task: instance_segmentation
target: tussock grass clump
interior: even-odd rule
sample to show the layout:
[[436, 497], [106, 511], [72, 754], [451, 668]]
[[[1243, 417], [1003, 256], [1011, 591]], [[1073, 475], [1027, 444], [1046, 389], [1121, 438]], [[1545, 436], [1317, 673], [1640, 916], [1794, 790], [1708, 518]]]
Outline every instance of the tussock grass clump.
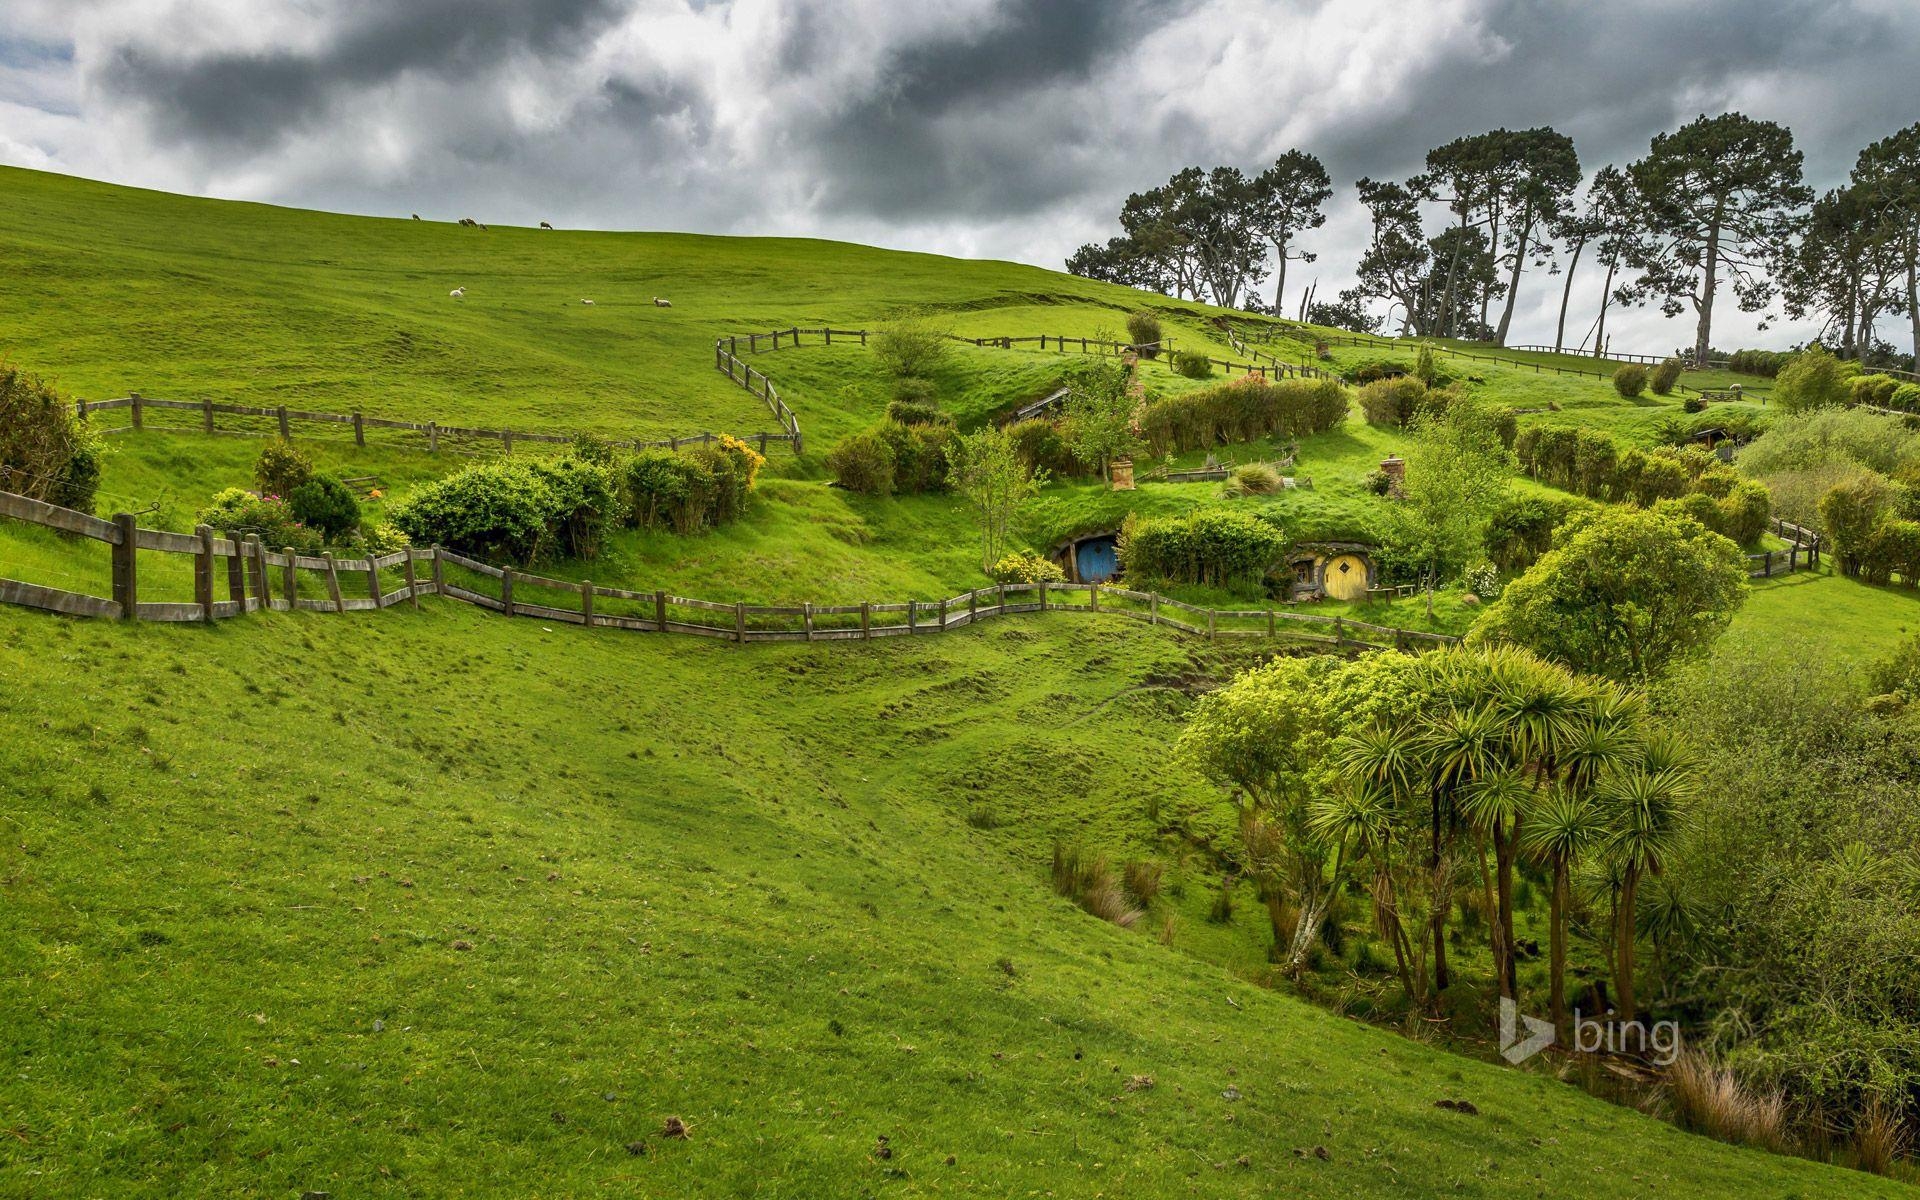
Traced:
[[1123, 877], [1126, 890], [1142, 907], [1150, 906], [1161, 890], [1163, 871], [1161, 864], [1149, 861], [1130, 861], [1123, 867]]
[[1859, 1119], [1854, 1128], [1855, 1165], [1858, 1169], [1880, 1175], [1891, 1175], [1897, 1161], [1909, 1151], [1909, 1138], [1897, 1112], [1877, 1098]]
[[1730, 1143], [1748, 1145], [1778, 1153], [1786, 1152], [1790, 1146], [1785, 1099], [1779, 1091], [1761, 1093], [1746, 1088], [1730, 1068], [1716, 1065], [1702, 1053], [1688, 1052], [1681, 1055], [1667, 1071], [1666, 1086], [1675, 1121], [1684, 1128]]
[[1265, 463], [1248, 463], [1235, 468], [1223, 485], [1223, 493], [1232, 497], [1248, 495], [1270, 495], [1282, 489], [1282, 477], [1273, 467]]
[[1052, 877], [1056, 891], [1072, 899], [1087, 912], [1124, 928], [1132, 928], [1144, 912], [1135, 906], [1122, 880], [1115, 875], [1104, 856], [1089, 855], [1078, 848], [1056, 842], [1053, 858]]

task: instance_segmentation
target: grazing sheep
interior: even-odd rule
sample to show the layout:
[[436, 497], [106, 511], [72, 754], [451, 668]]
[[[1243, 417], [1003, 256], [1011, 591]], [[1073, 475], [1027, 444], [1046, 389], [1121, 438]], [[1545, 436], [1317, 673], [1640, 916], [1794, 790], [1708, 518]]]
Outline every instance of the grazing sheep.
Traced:
[[653, 306], [664, 308], [672, 308], [671, 302], [658, 296], [653, 296], [652, 300]]
[[422, 220], [421, 216], [417, 213], [412, 213], [412, 220], [416, 221], [420, 221]]
[[582, 298], [581, 303], [586, 306], [593, 306], [595, 302], [589, 298]]
[[548, 221], [541, 221], [538, 226], [543, 229], [550, 230], [554, 228]]
[[466, 293], [463, 285], [450, 291], [449, 295], [453, 298], [463, 298]]

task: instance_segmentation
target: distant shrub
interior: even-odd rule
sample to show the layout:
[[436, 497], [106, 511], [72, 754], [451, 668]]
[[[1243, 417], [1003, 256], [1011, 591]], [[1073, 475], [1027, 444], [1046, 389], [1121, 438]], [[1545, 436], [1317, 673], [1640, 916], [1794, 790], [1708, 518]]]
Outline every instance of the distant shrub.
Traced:
[[522, 563], [563, 555], [590, 557], [596, 554], [605, 525], [624, 516], [624, 503], [613, 471], [604, 465], [569, 455], [555, 460], [508, 459], [476, 465], [414, 490], [391, 512], [392, 523], [417, 544], [442, 546], [468, 556]]
[[1902, 381], [1885, 374], [1858, 375], [1848, 382], [1849, 400], [1854, 406], [1867, 405], [1885, 407], [1890, 406]]
[[1727, 369], [1736, 373], [1772, 378], [1776, 376], [1792, 355], [1787, 352], [1764, 350], [1738, 350], [1729, 356]]
[[1856, 364], [1842, 362], [1823, 347], [1816, 344], [1794, 355], [1779, 371], [1773, 397], [1783, 411], [1794, 412], [1846, 404], [1851, 397], [1850, 381], [1857, 372]]
[[1513, 574], [1524, 571], [1552, 547], [1555, 532], [1581, 502], [1559, 497], [1535, 495], [1511, 495], [1492, 513], [1484, 537], [1485, 547], [1489, 558], [1498, 570]]
[[706, 468], [686, 455], [664, 449], [645, 449], [636, 454], [623, 465], [621, 483], [625, 497], [625, 516], [629, 525], [641, 528], [664, 528], [683, 534], [696, 533], [706, 522], [706, 496], [714, 481]]
[[1209, 356], [1201, 351], [1176, 351], [1172, 357], [1172, 364], [1175, 372], [1187, 378], [1200, 379], [1210, 378], [1213, 373], [1213, 367]]
[[1161, 581], [1222, 586], [1259, 581], [1284, 552], [1286, 542], [1278, 527], [1255, 517], [1230, 510], [1212, 509], [1175, 517], [1142, 517], [1131, 513], [1123, 525], [1119, 540], [1119, 557], [1129, 581], [1138, 584]]
[[1834, 486], [1819, 501], [1819, 513], [1823, 530], [1830, 540], [1843, 574], [1856, 577], [1861, 574], [1866, 546], [1880, 524], [1894, 515], [1903, 489], [1881, 477], [1868, 472], [1862, 472]]
[[937, 387], [931, 380], [912, 376], [896, 378], [893, 387], [893, 403], [911, 406], [937, 408]]
[[745, 443], [730, 436], [722, 435], [715, 444], [696, 446], [686, 453], [713, 480], [706, 494], [703, 518], [707, 525], [717, 527], [738, 519], [745, 510], [765, 459]]
[[1273, 467], [1264, 463], [1248, 463], [1234, 468], [1225, 482], [1224, 493], [1229, 496], [1256, 495], [1268, 495], [1280, 491], [1283, 485], [1282, 477]]
[[[1420, 379], [1416, 371], [1401, 361], [1381, 359], [1364, 362], [1345, 372], [1348, 381], [1358, 386], [1382, 380], [1395, 379], [1411, 375]], [[1431, 366], [1431, 352], [1424, 345], [1421, 350], [1427, 354]]]
[[255, 463], [254, 480], [263, 495], [287, 497], [297, 488], [312, 478], [315, 472], [314, 465], [308, 456], [283, 438], [269, 443], [262, 451]]
[[952, 462], [957, 451], [958, 431], [950, 424], [903, 425], [892, 421], [882, 424], [876, 432], [888, 443], [893, 455], [893, 490], [901, 495], [944, 491], [948, 488]]
[[887, 404], [886, 419], [903, 425], [953, 425], [953, 418], [931, 403], [897, 399]]
[[93, 510], [101, 466], [101, 447], [95, 433], [75, 416], [73, 406], [40, 377], [0, 363], [0, 489], [91, 514]]
[[1148, 861], [1129, 861], [1123, 867], [1123, 878], [1126, 891], [1143, 907], [1150, 906], [1161, 890], [1163, 874], [1163, 868], [1159, 863]]
[[1617, 393], [1625, 399], [1637, 399], [1645, 390], [1649, 380], [1649, 373], [1644, 366], [1629, 363], [1622, 365], [1613, 373], [1612, 382]]
[[1373, 495], [1385, 497], [1392, 494], [1395, 479], [1383, 469], [1375, 469], [1363, 477], [1361, 485], [1363, 490]]
[[1090, 914], [1124, 927], [1132, 927], [1143, 914], [1130, 900], [1120, 879], [1116, 878], [1106, 858], [1087, 854], [1075, 847], [1056, 842], [1053, 858], [1052, 875], [1056, 892], [1073, 900]]
[[989, 574], [997, 583], [1020, 583], [1061, 582], [1065, 580], [1065, 572], [1058, 564], [1040, 554], [1024, 552], [1006, 554], [996, 563]]
[[826, 455], [826, 466], [841, 486], [859, 493], [880, 496], [891, 495], [894, 489], [894, 454], [889, 441], [877, 431], [866, 431], [843, 439]]
[[335, 477], [325, 473], [316, 473], [292, 489], [285, 498], [295, 518], [302, 523], [317, 530], [330, 541], [339, 541], [359, 524], [361, 511], [355, 494]]
[[371, 555], [378, 556], [394, 553], [411, 547], [411, 541], [403, 531], [390, 523], [382, 522], [372, 527], [365, 532], [363, 539], [364, 550]]
[[1053, 421], [1036, 417], [1014, 423], [1006, 430], [1014, 443], [1015, 451], [1030, 475], [1044, 470], [1051, 476], [1057, 478], [1089, 474], [1090, 469], [1077, 460], [1057, 425]]
[[1685, 397], [1682, 402], [1682, 410], [1690, 415], [1704, 411], [1707, 407], [1707, 401], [1698, 395]]
[[1685, 365], [1679, 357], [1669, 357], [1657, 365], [1648, 375], [1648, 386], [1653, 393], [1660, 396], [1666, 396], [1671, 394], [1683, 373]]
[[1158, 358], [1162, 336], [1162, 325], [1155, 315], [1145, 310], [1139, 310], [1129, 315], [1126, 324], [1129, 340], [1141, 356], [1148, 359]]
[[1429, 402], [1430, 390], [1416, 378], [1404, 374], [1397, 377], [1377, 379], [1361, 387], [1358, 398], [1366, 420], [1369, 424], [1402, 427], [1408, 426]]
[[1861, 577], [1869, 583], [1887, 584], [1898, 574], [1902, 584], [1909, 588], [1920, 587], [1920, 522], [1902, 519], [1885, 519], [1876, 526], [1860, 549]]
[[291, 547], [299, 553], [315, 553], [323, 548], [324, 540], [321, 532], [298, 522], [288, 501], [275, 497], [263, 497], [241, 488], [229, 488], [215, 495], [210, 504], [196, 514], [196, 523], [243, 539], [257, 535], [265, 545], [276, 550]]
[[1344, 422], [1349, 406], [1346, 389], [1332, 380], [1301, 380], [1271, 381], [1254, 376], [1245, 376], [1210, 387], [1156, 398], [1143, 405], [1138, 415], [1139, 433], [1154, 455], [1208, 449], [1222, 442], [1246, 442], [1269, 436], [1298, 438], [1327, 431]]
[[916, 313], [902, 313], [883, 321], [871, 340], [872, 351], [882, 370], [895, 379], [931, 377], [950, 355], [950, 340], [947, 330], [927, 315]]
[[1436, 359], [1431, 345], [1423, 342], [1418, 352], [1412, 374], [1429, 388], [1443, 386], [1446, 382], [1436, 364]]

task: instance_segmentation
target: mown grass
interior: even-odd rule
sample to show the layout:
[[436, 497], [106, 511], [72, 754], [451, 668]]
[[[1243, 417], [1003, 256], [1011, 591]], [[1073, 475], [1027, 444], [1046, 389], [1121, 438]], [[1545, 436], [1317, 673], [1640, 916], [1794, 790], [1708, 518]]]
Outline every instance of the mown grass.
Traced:
[[[1166, 681], [1221, 673], [1232, 659], [1125, 624], [1057, 614], [901, 643], [746, 648], [604, 631], [555, 630], [432, 601], [364, 617], [270, 614], [203, 628], [132, 626], [0, 611], [0, 711], [11, 734], [0, 749], [0, 887], [6, 898], [0, 1191], [31, 1195], [343, 1195], [998, 1194], [1403, 1195], [1896, 1194], [1873, 1180], [1699, 1140], [1545, 1078], [1448, 1055], [1240, 981], [1226, 964], [1251, 915], [1210, 927], [1207, 852], [1168, 844], [1153, 813], [1225, 810], [1166, 750], [1190, 700]], [[1154, 910], [1131, 932], [1091, 917], [1051, 890], [1047, 862], [1059, 841], [1170, 870]], [[1434, 1108], [1440, 1098], [1472, 1100], [1473, 1118]], [[662, 1136], [674, 1116], [692, 1137]]]

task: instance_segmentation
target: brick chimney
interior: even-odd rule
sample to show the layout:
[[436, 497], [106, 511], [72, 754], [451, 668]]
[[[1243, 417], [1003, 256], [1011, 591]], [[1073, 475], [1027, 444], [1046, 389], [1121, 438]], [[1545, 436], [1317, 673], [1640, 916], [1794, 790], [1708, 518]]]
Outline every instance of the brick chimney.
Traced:
[[1402, 495], [1405, 476], [1405, 461], [1397, 456], [1389, 456], [1381, 461], [1380, 469], [1390, 482], [1390, 494], [1397, 497]]

